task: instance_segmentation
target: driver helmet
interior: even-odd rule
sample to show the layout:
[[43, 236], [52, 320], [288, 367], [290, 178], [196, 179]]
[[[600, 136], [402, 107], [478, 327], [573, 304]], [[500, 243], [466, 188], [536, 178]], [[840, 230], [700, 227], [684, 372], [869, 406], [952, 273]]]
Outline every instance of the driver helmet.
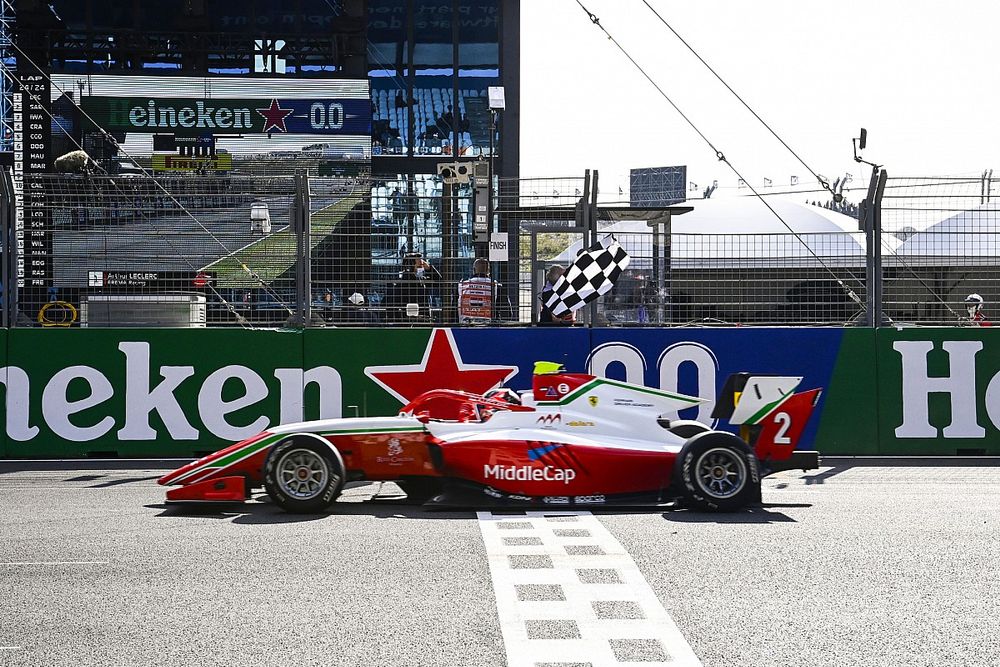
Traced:
[[977, 314], [982, 309], [984, 301], [982, 297], [978, 294], [974, 293], [967, 296], [964, 301], [970, 318], [975, 318]]
[[483, 396], [488, 399], [514, 405], [521, 405], [522, 403], [520, 396], [516, 392], [509, 388], [503, 387], [500, 387], [487, 391]]

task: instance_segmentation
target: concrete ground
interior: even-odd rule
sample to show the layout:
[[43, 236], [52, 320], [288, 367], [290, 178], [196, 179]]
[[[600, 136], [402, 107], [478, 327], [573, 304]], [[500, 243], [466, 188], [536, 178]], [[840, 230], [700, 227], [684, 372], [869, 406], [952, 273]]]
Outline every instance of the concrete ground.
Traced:
[[[366, 500], [378, 489], [372, 485], [350, 488], [332, 515], [291, 516], [266, 503], [182, 511], [164, 506], [157, 464], [31, 465], [0, 462], [0, 665], [192, 665], [504, 665], [507, 660], [483, 536], [474, 512], [442, 513]], [[808, 473], [788, 472], [764, 480], [764, 507], [734, 514], [715, 515], [676, 511], [594, 514], [631, 558], [703, 666], [743, 665], [1000, 665], [997, 620], [1000, 616], [1000, 467], [857, 466], [841, 464]]]

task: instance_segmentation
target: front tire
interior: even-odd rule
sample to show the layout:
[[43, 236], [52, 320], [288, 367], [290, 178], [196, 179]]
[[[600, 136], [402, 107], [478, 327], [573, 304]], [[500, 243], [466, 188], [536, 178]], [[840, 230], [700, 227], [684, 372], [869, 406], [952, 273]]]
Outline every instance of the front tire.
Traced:
[[339, 496], [344, 486], [346, 475], [343, 461], [338, 451], [324, 439], [313, 434], [297, 434], [283, 440], [273, 447], [266, 460], [264, 468], [264, 486], [271, 499], [284, 510], [293, 513], [317, 513], [325, 511]]
[[704, 511], [720, 512], [735, 511], [760, 500], [760, 477], [756, 457], [745, 443], [734, 435], [725, 432], [711, 431], [694, 436], [686, 442], [677, 460], [677, 481], [683, 489], [685, 503], [693, 509]]

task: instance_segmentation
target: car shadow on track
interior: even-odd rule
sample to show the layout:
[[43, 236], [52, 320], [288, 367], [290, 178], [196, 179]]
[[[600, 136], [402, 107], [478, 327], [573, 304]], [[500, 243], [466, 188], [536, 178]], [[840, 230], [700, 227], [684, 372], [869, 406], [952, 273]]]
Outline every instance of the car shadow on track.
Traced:
[[326, 512], [311, 514], [295, 514], [286, 512], [272, 503], [266, 495], [262, 495], [247, 503], [189, 504], [149, 504], [146, 508], [162, 510], [156, 517], [191, 518], [214, 518], [228, 520], [235, 524], [251, 525], [296, 523], [329, 519], [342, 515], [353, 515], [384, 519], [475, 519], [475, 513], [470, 511], [444, 511], [424, 508], [403, 498], [337, 502]]
[[135, 476], [133, 477], [117, 478], [104, 481], [90, 485], [86, 488], [106, 488], [123, 485], [150, 481], [158, 479], [159, 476]]
[[802, 479], [805, 480], [805, 484], [808, 485], [824, 484], [829, 479], [839, 474], [846, 472], [852, 466], [842, 466], [835, 466], [825, 471], [813, 475], [803, 476]]
[[783, 512], [771, 510], [777, 508], [809, 508], [812, 504], [804, 503], [766, 503], [732, 512], [701, 512], [684, 509], [679, 509], [663, 513], [663, 518], [668, 521], [680, 523], [751, 524], [792, 523], [797, 521]]

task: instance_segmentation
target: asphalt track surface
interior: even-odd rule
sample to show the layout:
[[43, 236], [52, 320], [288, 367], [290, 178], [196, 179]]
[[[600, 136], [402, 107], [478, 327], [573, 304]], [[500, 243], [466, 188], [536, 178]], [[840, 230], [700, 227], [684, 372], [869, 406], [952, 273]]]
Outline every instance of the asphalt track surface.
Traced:
[[[155, 468], [25, 470], [23, 465], [0, 464], [0, 665], [346, 665], [505, 665], [507, 657], [480, 520], [475, 512], [433, 513], [387, 501], [368, 502], [378, 486], [351, 487], [332, 515], [291, 516], [264, 502], [198, 511], [164, 507]], [[611, 539], [621, 544], [698, 659], [707, 667], [738, 665], [999, 665], [1000, 601], [1000, 467], [856, 467], [838, 466], [808, 473], [787, 472], [765, 480], [764, 507], [727, 516], [670, 511], [594, 514]]]

